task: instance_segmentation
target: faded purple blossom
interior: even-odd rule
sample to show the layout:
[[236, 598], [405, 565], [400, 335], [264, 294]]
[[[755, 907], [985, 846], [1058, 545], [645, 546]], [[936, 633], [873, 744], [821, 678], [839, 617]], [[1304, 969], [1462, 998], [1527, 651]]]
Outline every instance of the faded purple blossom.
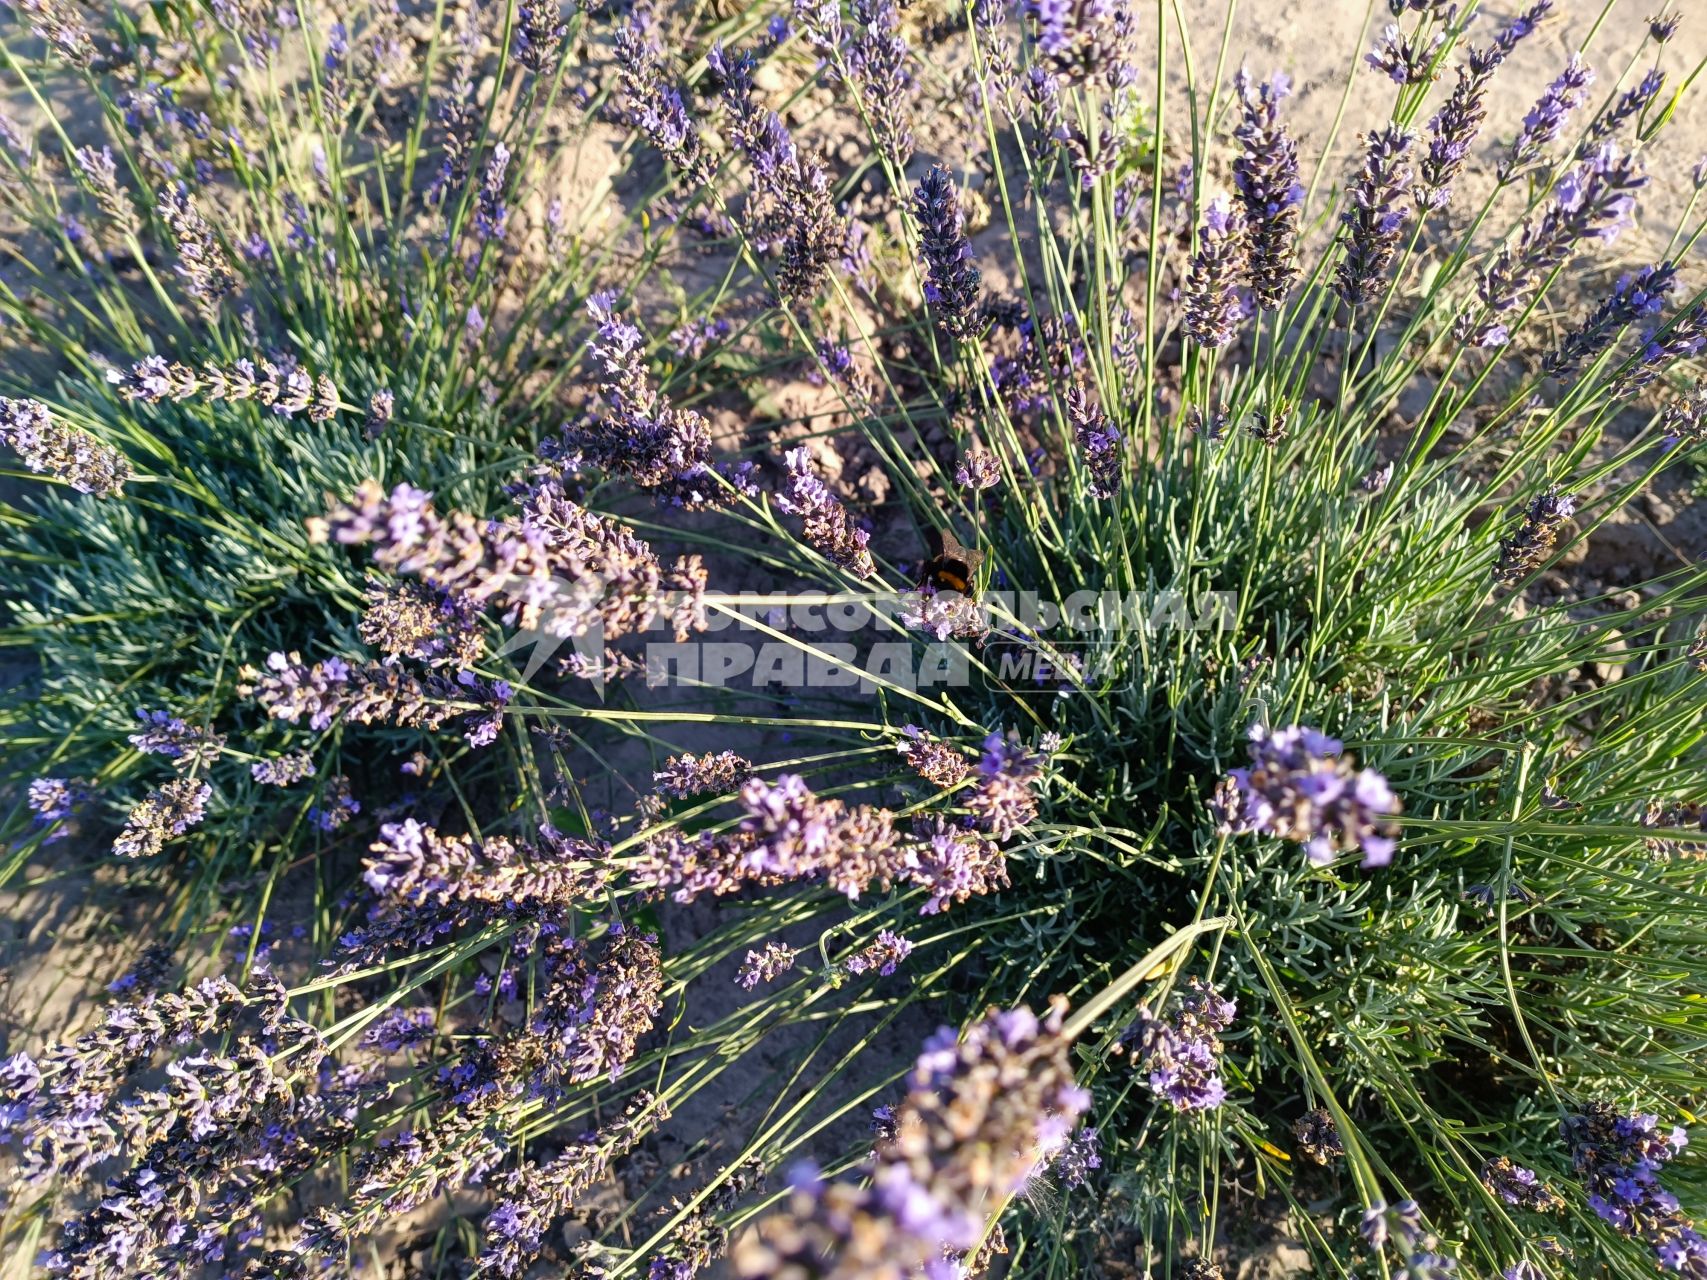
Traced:
[[284, 787], [314, 776], [314, 759], [305, 751], [287, 751], [287, 753], [268, 759], [259, 759], [249, 766], [249, 774], [258, 782], [273, 787]]
[[1417, 38], [1421, 32], [1403, 33], [1397, 25], [1388, 24], [1378, 39], [1374, 48], [1365, 58], [1367, 65], [1386, 76], [1401, 87], [1426, 83], [1436, 78], [1435, 62], [1446, 41], [1446, 32], [1437, 32], [1426, 45]]
[[1230, 344], [1245, 313], [1236, 286], [1247, 273], [1248, 256], [1246, 229], [1243, 211], [1234, 207], [1226, 195], [1218, 195], [1209, 201], [1184, 289], [1184, 329], [1193, 340], [1211, 349]]
[[868, 549], [869, 534], [853, 524], [841, 503], [818, 476], [813, 468], [811, 450], [803, 444], [785, 453], [788, 477], [785, 489], [776, 496], [777, 506], [786, 513], [799, 516], [805, 524], [804, 534], [807, 543], [858, 579], [870, 578], [875, 572], [875, 564]]
[[186, 187], [181, 183], [161, 191], [156, 211], [172, 233], [179, 255], [177, 271], [187, 291], [208, 315], [214, 314], [221, 299], [238, 288], [240, 281], [212, 227], [199, 212]]
[[1014, 733], [992, 732], [986, 737], [977, 770], [977, 785], [965, 795], [978, 827], [1000, 840], [1006, 840], [1030, 824], [1038, 812], [1038, 792], [1044, 776], [1042, 758], [1025, 748]]
[[163, 756], [171, 760], [179, 771], [201, 771], [217, 760], [225, 742], [224, 736], [193, 726], [163, 710], [149, 711], [139, 708], [135, 715], [143, 728], [129, 736], [129, 741], [139, 752]]
[[752, 990], [759, 985], [772, 981], [793, 969], [798, 955], [798, 950], [780, 941], [770, 941], [761, 950], [748, 950], [737, 975], [736, 983], [746, 990]]
[[881, 976], [891, 976], [913, 951], [914, 943], [888, 929], [882, 929], [872, 942], [843, 961], [842, 966], [849, 975], [859, 977], [871, 972]]
[[1365, 867], [1386, 866], [1394, 854], [1400, 801], [1381, 774], [1370, 769], [1357, 770], [1343, 752], [1342, 743], [1312, 728], [1296, 726], [1272, 731], [1259, 723], [1250, 727], [1250, 766], [1231, 771], [1217, 798], [1223, 821], [1233, 834], [1256, 832], [1305, 844], [1311, 864], [1324, 867], [1342, 853], [1361, 850]]
[[1345, 1156], [1345, 1149], [1331, 1113], [1325, 1108], [1317, 1107], [1305, 1113], [1294, 1122], [1292, 1130], [1296, 1149], [1303, 1155], [1318, 1165], [1326, 1166]]
[[1074, 1082], [1061, 1022], [1063, 1001], [1042, 1022], [1026, 1008], [991, 1013], [960, 1036], [947, 1027], [928, 1040], [911, 1077], [906, 1100], [895, 1109], [893, 1138], [878, 1143], [866, 1170], [868, 1185], [826, 1184], [809, 1165], [792, 1173], [793, 1196], [738, 1242], [731, 1256], [737, 1276], [750, 1280], [786, 1274], [837, 1280], [908, 1274], [941, 1264], [952, 1265], [983, 1236], [988, 1206], [1017, 1192], [1058, 1155], [1088, 1104], [1088, 1095]]
[[698, 755], [686, 754], [670, 758], [661, 770], [654, 772], [653, 779], [659, 791], [674, 798], [682, 799], [705, 795], [728, 793], [754, 775], [755, 769], [751, 762], [731, 751]]
[[125, 398], [154, 404], [164, 400], [182, 401], [201, 394], [214, 401], [253, 401], [284, 417], [306, 410], [311, 420], [324, 420], [336, 414], [339, 402], [336, 387], [327, 375], [312, 375], [296, 364], [278, 365], [266, 359], [254, 362], [241, 358], [228, 367], [207, 363], [198, 370], [154, 355], [136, 363], [128, 373], [109, 369], [108, 379]]
[[1501, 540], [1499, 557], [1493, 571], [1497, 582], [1509, 587], [1516, 586], [1537, 571], [1551, 554], [1561, 529], [1575, 512], [1575, 501], [1556, 487], [1551, 487], [1531, 500], [1521, 527], [1511, 536]]
[[930, 635], [940, 642], [956, 639], [981, 640], [990, 630], [984, 604], [973, 595], [951, 590], [940, 590], [928, 583], [919, 589], [901, 592], [897, 599], [896, 620], [907, 629]]
[[953, 745], [933, 737], [917, 726], [908, 724], [902, 727], [902, 740], [896, 745], [910, 767], [921, 777], [939, 788], [948, 789], [958, 786], [971, 772], [971, 765]]
[[124, 857], [136, 858], [157, 855], [168, 840], [182, 834], [203, 820], [207, 801], [211, 795], [211, 786], [191, 778], [172, 779], [151, 793], [128, 814], [124, 829], [114, 841], [114, 852]]
[[1001, 482], [1001, 473], [998, 459], [992, 452], [979, 447], [974, 447], [966, 452], [957, 463], [955, 473], [956, 483], [965, 488], [976, 491], [992, 488]]
[[89, 797], [88, 789], [79, 781], [53, 777], [42, 777], [31, 780], [26, 791], [26, 804], [32, 813], [35, 826], [54, 826], [54, 830], [44, 837], [43, 843], [50, 843], [67, 837], [77, 831], [76, 814]]
[[83, 431], [55, 421], [46, 406], [35, 400], [0, 398], [0, 442], [18, 455], [30, 471], [55, 477], [79, 492], [102, 498], [119, 497], [126, 482], [133, 478], [133, 471], [124, 454]]
[[1414, 137], [1394, 124], [1374, 132], [1367, 136], [1364, 167], [1348, 192], [1346, 208], [1341, 217], [1344, 254], [1335, 271], [1334, 290], [1350, 306], [1368, 306], [1378, 301], [1382, 295], [1385, 275], [1395, 256], [1407, 215], [1401, 201], [1413, 177], [1407, 159]]
[[1300, 182], [1296, 143], [1279, 120], [1279, 105], [1291, 92], [1290, 78], [1278, 72], [1265, 82], [1252, 82], [1242, 66], [1233, 81], [1241, 103], [1240, 121], [1233, 132], [1240, 149], [1233, 163], [1234, 180], [1246, 226], [1248, 278], [1259, 306], [1268, 311], [1279, 308], [1297, 276], [1295, 249], [1304, 190]]
[[957, 338], [975, 337], [987, 324], [979, 308], [981, 273], [973, 261], [973, 251], [964, 231], [956, 187], [947, 169], [934, 164], [916, 189], [914, 203], [920, 227], [921, 252], [926, 268], [925, 294], [941, 327]]
[[1571, 115], [1582, 103], [1595, 78], [1593, 70], [1584, 63], [1580, 53], [1573, 53], [1566, 67], [1525, 117], [1522, 129], [1512, 145], [1509, 156], [1500, 165], [1499, 172], [1502, 179], [1508, 179], [1525, 167], [1543, 158], [1546, 151], [1559, 137]]

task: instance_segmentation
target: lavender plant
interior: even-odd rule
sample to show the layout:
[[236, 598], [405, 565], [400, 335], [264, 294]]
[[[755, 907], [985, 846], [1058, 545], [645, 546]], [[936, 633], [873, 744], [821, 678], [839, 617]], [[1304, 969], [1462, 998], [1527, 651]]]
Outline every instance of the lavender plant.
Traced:
[[[0, 1068], [0, 1238], [25, 1275], [311, 1277], [375, 1265], [426, 1275], [925, 1277], [1233, 1273], [1254, 1224], [1288, 1229], [1318, 1274], [1565, 1276], [1703, 1273], [1701, 1175], [1692, 1150], [1707, 943], [1698, 894], [1707, 574], [1696, 557], [1594, 587], [1585, 566], [1625, 510], [1662, 511], [1700, 451], [1704, 310], [1695, 203], [1663, 227], [1651, 204], [1688, 22], [1661, 13], [1628, 68], [1551, 0], [1500, 17], [1411, 0], [1359, 38], [1350, 71], [1392, 108], [1308, 142], [1288, 73], [1115, 2], [694, 6], [271, 9], [223, 2], [129, 14], [29, 3], [4, 35], [3, 253], [6, 641], [23, 658], [5, 730], [3, 890], [20, 913], [82, 881], [135, 940], [80, 1023], [9, 1028]], [[1526, 118], [1499, 119], [1490, 89], [1546, 24], [1568, 60]]]

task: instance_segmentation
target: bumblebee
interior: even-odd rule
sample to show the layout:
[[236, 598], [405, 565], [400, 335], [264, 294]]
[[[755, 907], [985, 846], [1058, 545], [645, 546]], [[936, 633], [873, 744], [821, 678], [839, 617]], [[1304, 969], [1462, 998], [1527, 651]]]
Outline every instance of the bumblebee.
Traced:
[[929, 555], [920, 568], [917, 585], [922, 588], [928, 585], [940, 591], [947, 590], [970, 596], [972, 592], [972, 581], [984, 559], [984, 551], [964, 547], [951, 530], [932, 527], [927, 530]]

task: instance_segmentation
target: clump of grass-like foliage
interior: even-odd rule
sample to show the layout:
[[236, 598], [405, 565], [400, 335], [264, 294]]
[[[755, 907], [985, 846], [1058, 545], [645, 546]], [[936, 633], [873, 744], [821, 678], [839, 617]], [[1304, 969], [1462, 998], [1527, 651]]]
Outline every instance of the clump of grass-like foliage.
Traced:
[[[314, 1276], [403, 1262], [430, 1274], [853, 1277], [1231, 1273], [1254, 1233], [1283, 1220], [1320, 1275], [1707, 1275], [1699, 1166], [1685, 1147], [1702, 1084], [1704, 692], [1707, 571], [1689, 566], [1607, 594], [1572, 591], [1568, 566], [1602, 527], [1707, 438], [1694, 200], [1656, 258], [1587, 297], [1567, 286], [1617, 262], [1674, 109], [1666, 14], [1618, 76], [1580, 48], [1524, 120], [1486, 120], [1488, 87], [1558, 6], [1542, 0], [1516, 15], [1410, 0], [1354, 74], [1392, 78], [1391, 115], [1365, 126], [1348, 173], [1298, 151], [1285, 77], [1196, 60], [1182, 29], [1158, 39], [1126, 5], [815, 3], [721, 9], [153, 5], [144, 13], [29, 0], [6, 39], [4, 382], [6, 631], [21, 663], [6, 728], [4, 884], [20, 908], [86, 877], [123, 889], [136, 955], [85, 1025], [38, 1028], [0, 1064], [0, 1131], [15, 1180], [0, 1227], [20, 1274]], [[590, 1189], [619, 1177], [618, 1211], [588, 1211]]]

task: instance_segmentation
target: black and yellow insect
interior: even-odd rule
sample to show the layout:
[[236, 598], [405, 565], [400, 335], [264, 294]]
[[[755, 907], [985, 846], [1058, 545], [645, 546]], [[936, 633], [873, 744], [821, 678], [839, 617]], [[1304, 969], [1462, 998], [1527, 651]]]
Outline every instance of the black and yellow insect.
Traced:
[[919, 569], [918, 584], [921, 588], [928, 584], [938, 590], [950, 590], [965, 595], [972, 594], [972, 582], [984, 558], [984, 551], [961, 546], [953, 531], [931, 527], [926, 532], [930, 555]]

